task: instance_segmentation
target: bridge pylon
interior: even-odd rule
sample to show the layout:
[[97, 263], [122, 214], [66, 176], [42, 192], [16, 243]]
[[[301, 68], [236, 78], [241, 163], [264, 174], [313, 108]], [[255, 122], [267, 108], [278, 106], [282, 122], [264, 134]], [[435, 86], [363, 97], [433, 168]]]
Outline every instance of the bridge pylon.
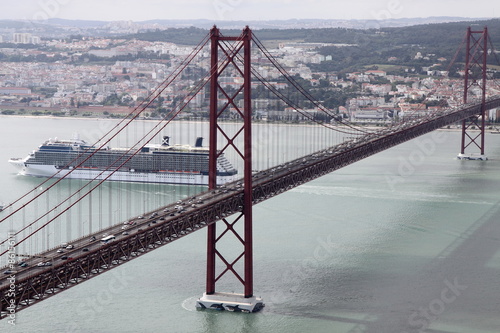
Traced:
[[[487, 68], [487, 62], [489, 38], [487, 26], [482, 30], [477, 31], [469, 27], [466, 34], [466, 54], [464, 74], [464, 88], [463, 103], [466, 104], [473, 98], [480, 98], [482, 103], [481, 111], [480, 113], [462, 121], [461, 151], [457, 158], [462, 159], [487, 160], [485, 153], [485, 132], [486, 110], [485, 106], [486, 96]], [[470, 148], [474, 149], [475, 146], [477, 153], [466, 154], [466, 149]]]
[[[218, 28], [214, 26], [211, 31], [211, 58], [209, 155], [209, 190], [218, 191], [226, 191], [223, 186], [218, 186], [216, 174], [218, 166], [217, 159], [220, 155], [230, 150], [242, 159], [244, 169], [239, 191], [242, 189], [242, 200], [241, 211], [237, 212], [230, 217], [221, 217], [221, 221], [208, 225], [206, 291], [197, 302], [197, 308], [235, 311], [254, 312], [258, 311], [264, 306], [261, 298], [255, 297], [253, 293], [253, 251], [252, 228], [252, 198], [251, 95], [251, 48], [252, 32], [247, 26], [240, 36], [223, 36]], [[216, 292], [216, 283], [222, 279], [226, 282], [231, 277], [242, 284], [245, 292], [239, 294], [220, 292]], [[229, 89], [218, 81], [221, 76], [235, 76], [241, 76], [243, 80], [240, 86]], [[236, 240], [237, 246], [233, 246], [228, 253], [222, 250], [223, 242], [229, 238]], [[239, 128], [228, 126], [223, 120], [236, 118], [243, 121], [237, 122]], [[222, 227], [222, 232], [217, 233], [217, 225]], [[242, 95], [243, 104], [239, 103]]]

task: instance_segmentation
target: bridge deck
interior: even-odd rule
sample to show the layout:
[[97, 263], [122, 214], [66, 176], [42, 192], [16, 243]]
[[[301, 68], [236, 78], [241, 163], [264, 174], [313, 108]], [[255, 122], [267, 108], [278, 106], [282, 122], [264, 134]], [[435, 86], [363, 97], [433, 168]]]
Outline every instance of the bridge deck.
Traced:
[[[70, 243], [75, 247], [63, 253], [57, 253], [58, 248], [51, 249], [30, 260], [30, 266], [25, 268], [18, 267], [15, 277], [15, 288], [11, 290], [10, 275], [0, 276], [0, 319], [8, 316], [10, 308], [15, 307], [16, 312], [135, 258], [141, 255], [171, 242], [241, 210], [243, 203], [243, 189], [239, 181], [224, 185], [216, 190], [204, 192], [198, 195], [148, 213], [145, 218], [135, 219], [133, 225], [120, 224], [76, 240]], [[368, 135], [257, 173], [253, 175], [253, 205], [305, 183], [379, 152], [442, 127], [481, 113], [481, 104], [470, 104], [458, 109], [436, 114], [424, 119], [416, 119], [392, 128]], [[487, 100], [486, 109], [500, 107], [500, 98]], [[103, 244], [100, 240], [105, 235], [116, 235], [115, 241]], [[51, 266], [38, 267], [37, 264], [48, 260], [42, 257], [50, 258]], [[183, 206], [181, 211], [174, 206]]]

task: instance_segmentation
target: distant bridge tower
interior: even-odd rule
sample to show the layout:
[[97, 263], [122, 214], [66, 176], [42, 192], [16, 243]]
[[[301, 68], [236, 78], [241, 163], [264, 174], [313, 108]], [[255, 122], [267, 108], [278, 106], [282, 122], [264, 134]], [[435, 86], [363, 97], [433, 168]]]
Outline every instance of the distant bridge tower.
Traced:
[[[468, 27], [466, 37], [466, 49], [465, 70], [464, 89], [463, 102], [467, 104], [471, 98], [481, 98], [482, 105], [480, 114], [463, 120], [462, 125], [461, 150], [457, 158], [464, 159], [472, 159], [487, 160], [484, 149], [485, 147], [485, 123], [487, 115], [485, 107], [486, 95], [487, 67], [488, 45], [488, 31], [486, 26], [482, 31], [475, 31]], [[465, 149], [475, 147], [479, 149], [479, 154], [465, 154]]]
[[[216, 173], [217, 169], [217, 157], [231, 148], [242, 158], [244, 166], [242, 184], [243, 188], [241, 211], [232, 216], [232, 220], [226, 217], [222, 217], [223, 224], [217, 223], [225, 229], [217, 234], [216, 222], [208, 226], [206, 291], [196, 304], [200, 308], [210, 308], [220, 310], [224, 309], [234, 311], [254, 312], [259, 310], [263, 307], [262, 299], [253, 296], [252, 201], [251, 110], [251, 48], [252, 32], [247, 26], [239, 37], [222, 36], [218, 28], [214, 26], [211, 32], [211, 72], [210, 95], [209, 172], [209, 190], [217, 189]], [[244, 294], [237, 294], [216, 292], [216, 283], [227, 276], [235, 278], [244, 285]], [[219, 83], [219, 77], [226, 74], [234, 74], [243, 77], [242, 84], [238, 87], [228, 90]], [[241, 252], [232, 251], [224, 255], [220, 245], [230, 237], [237, 242]], [[229, 128], [221, 119], [228, 115], [242, 119], [240, 129]], [[218, 150], [218, 133], [224, 142]], [[243, 108], [237, 101], [243, 95]], [[243, 149], [237, 145], [243, 141]], [[237, 227], [243, 223], [243, 228]], [[223, 55], [221, 60], [218, 55]], [[229, 77], [234, 75], [225, 75]]]

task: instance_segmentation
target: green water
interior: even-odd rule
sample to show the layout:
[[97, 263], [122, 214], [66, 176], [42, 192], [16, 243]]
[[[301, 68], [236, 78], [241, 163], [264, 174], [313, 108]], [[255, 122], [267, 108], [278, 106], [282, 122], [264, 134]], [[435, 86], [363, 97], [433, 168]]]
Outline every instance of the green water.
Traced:
[[[382, 333], [397, 332], [498, 332], [500, 300], [498, 281], [500, 274], [500, 135], [487, 135], [487, 162], [455, 160], [459, 144], [459, 132], [441, 132], [439, 136], [427, 135], [361, 161], [255, 206], [254, 211], [254, 293], [264, 298], [266, 306], [261, 313], [248, 314], [194, 310], [195, 301], [204, 292], [206, 231], [197, 232], [18, 313], [15, 327], [3, 319], [0, 323], [0, 332], [298, 332]], [[28, 128], [43, 127], [43, 133], [33, 130], [28, 142], [17, 142], [21, 136], [9, 127], [1, 128], [5, 147], [2, 151], [3, 160], [12, 156], [23, 156], [48, 137], [50, 120], [23, 120]], [[8, 191], [22, 191], [28, 181], [19, 179], [9, 165], [0, 163], [1, 200], [11, 200]], [[243, 292], [237, 282], [229, 279], [220, 286], [220, 291]], [[192, 190], [177, 188], [181, 197]], [[141, 193], [139, 186], [128, 190]]]

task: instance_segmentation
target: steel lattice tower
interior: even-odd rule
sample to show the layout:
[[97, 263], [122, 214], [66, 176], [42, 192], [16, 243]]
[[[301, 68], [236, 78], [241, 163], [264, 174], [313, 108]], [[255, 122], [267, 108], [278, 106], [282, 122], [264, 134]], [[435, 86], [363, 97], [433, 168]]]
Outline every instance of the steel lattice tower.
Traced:
[[[486, 26], [482, 31], [475, 31], [468, 27], [466, 37], [466, 49], [464, 89], [463, 101], [466, 105], [471, 97], [481, 98], [482, 106], [480, 114], [463, 120], [462, 125], [461, 150], [458, 158], [473, 159], [487, 159], [484, 154], [485, 142], [485, 126], [486, 110], [484, 106], [486, 99], [487, 66], [488, 46], [488, 31]], [[474, 157], [471, 155], [465, 155], [465, 149], [471, 146], [479, 148], [480, 156]], [[471, 130], [479, 128], [479, 133]]]
[[[251, 48], [252, 32], [247, 26], [239, 37], [222, 36], [218, 28], [214, 26], [211, 32], [211, 66], [210, 99], [209, 176], [209, 190], [225, 191], [218, 187], [216, 178], [217, 168], [217, 158], [229, 149], [233, 149], [242, 160], [244, 166], [242, 183], [243, 187], [242, 208], [231, 220], [227, 217], [222, 218], [224, 230], [218, 235], [216, 222], [208, 226], [206, 291], [204, 295], [198, 302], [199, 307], [251, 312], [258, 311], [263, 305], [262, 300], [253, 296], [252, 202], [252, 191], [251, 102]], [[216, 283], [227, 274], [231, 274], [244, 285], [244, 294], [233, 294], [216, 292]], [[231, 235], [235, 236], [244, 248], [234, 259], [224, 256], [218, 247], [220, 239]], [[243, 78], [243, 82], [235, 91], [226, 89], [219, 81], [221, 74], [231, 70]], [[236, 130], [226, 130], [221, 121], [224, 115], [229, 113], [242, 119], [241, 127]], [[244, 223], [243, 232], [238, 233], [234, 225], [238, 223]], [[220, 273], [216, 272], [218, 259], [225, 267]], [[217, 145], [219, 136], [225, 142], [219, 150]], [[243, 260], [243, 275], [236, 267]], [[243, 108], [237, 101], [243, 94]], [[237, 145], [243, 141], [243, 149]], [[218, 55], [223, 55], [221, 62]]]

